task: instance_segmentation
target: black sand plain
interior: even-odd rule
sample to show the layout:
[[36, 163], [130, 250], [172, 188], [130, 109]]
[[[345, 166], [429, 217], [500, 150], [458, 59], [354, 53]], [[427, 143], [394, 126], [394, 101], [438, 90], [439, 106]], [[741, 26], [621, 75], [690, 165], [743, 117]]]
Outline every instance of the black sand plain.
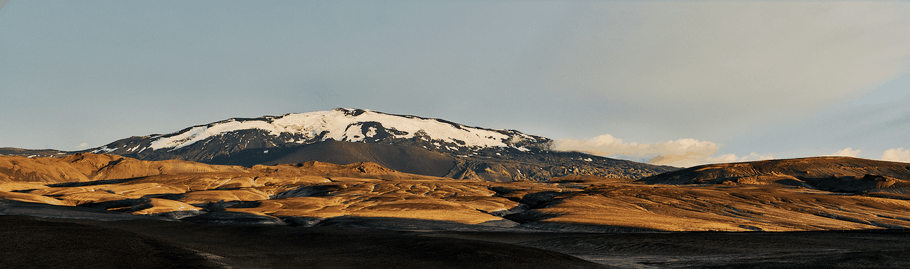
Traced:
[[[440, 222], [434, 224], [391, 219], [373, 220], [366, 218], [328, 222], [316, 227], [298, 227], [283, 225], [195, 223], [147, 218], [129, 218], [125, 215], [86, 212], [82, 210], [68, 219], [15, 215], [0, 215], [0, 267], [5, 268], [906, 268], [910, 267], [910, 232], [897, 230], [807, 232], [625, 232], [605, 233], [511, 230], [494, 227], [459, 227]], [[66, 216], [61, 211], [44, 215]], [[29, 213], [40, 213], [36, 206]], [[59, 209], [38, 206], [51, 211]]]

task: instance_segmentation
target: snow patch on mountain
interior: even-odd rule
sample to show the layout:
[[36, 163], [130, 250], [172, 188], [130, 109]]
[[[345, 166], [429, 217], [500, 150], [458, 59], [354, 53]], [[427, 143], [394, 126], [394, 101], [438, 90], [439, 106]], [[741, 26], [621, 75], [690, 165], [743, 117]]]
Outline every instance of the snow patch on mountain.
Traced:
[[116, 150], [116, 148], [108, 148], [107, 146], [103, 146], [100, 148], [96, 149], [91, 152], [93, 153], [97, 153], [101, 152], [108, 153], [112, 152]]
[[373, 122], [381, 124], [393, 137], [407, 139], [420, 135], [425, 135], [432, 139], [450, 143], [455, 143], [468, 147], [505, 147], [523, 140], [537, 141], [532, 137], [524, 134], [508, 135], [503, 131], [491, 130], [465, 126], [440, 120], [388, 114], [366, 110], [337, 109], [329, 111], [319, 111], [306, 113], [288, 114], [282, 116], [245, 120], [232, 119], [202, 126], [196, 126], [178, 134], [160, 135], [149, 146], [155, 150], [166, 148], [178, 149], [212, 137], [233, 131], [255, 129], [263, 130], [274, 136], [279, 136], [283, 133], [302, 135], [308, 140], [323, 135], [322, 140], [330, 139], [339, 141], [360, 142], [367, 138], [377, 135], [377, 129], [369, 126], [364, 133], [363, 124]]

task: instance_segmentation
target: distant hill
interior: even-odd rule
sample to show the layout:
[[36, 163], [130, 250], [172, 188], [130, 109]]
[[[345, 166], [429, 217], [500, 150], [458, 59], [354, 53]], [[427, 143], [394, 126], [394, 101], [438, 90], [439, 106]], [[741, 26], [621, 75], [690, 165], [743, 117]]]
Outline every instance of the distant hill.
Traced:
[[651, 184], [746, 184], [753, 185], [780, 184], [809, 187], [828, 191], [847, 192], [869, 192], [880, 191], [910, 194], [910, 163], [880, 161], [849, 157], [812, 157], [804, 158], [703, 165], [662, 174], [641, 179], [641, 181]]

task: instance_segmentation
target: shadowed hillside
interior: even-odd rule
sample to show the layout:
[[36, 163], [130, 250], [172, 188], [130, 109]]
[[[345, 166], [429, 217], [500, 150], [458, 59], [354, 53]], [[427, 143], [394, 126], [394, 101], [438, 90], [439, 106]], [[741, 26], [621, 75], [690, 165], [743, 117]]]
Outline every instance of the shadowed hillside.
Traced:
[[356, 143], [332, 141], [326, 141], [299, 147], [280, 158], [263, 163], [267, 165], [302, 163], [313, 161], [327, 162], [338, 164], [348, 164], [362, 162], [372, 162], [402, 172], [440, 177], [445, 175], [454, 168], [455, 162], [453, 158], [440, 153], [414, 147], [407, 147], [379, 144]]

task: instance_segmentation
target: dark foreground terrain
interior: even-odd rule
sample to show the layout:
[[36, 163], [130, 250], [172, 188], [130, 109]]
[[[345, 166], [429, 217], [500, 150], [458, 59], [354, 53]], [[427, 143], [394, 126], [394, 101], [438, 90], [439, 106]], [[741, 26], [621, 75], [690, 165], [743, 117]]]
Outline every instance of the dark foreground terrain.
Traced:
[[384, 230], [338, 227], [322, 227], [300, 228], [283, 226], [195, 224], [154, 220], [104, 221], [49, 219], [20, 216], [0, 216], [0, 267], [5, 268], [603, 268], [597, 264], [561, 253], [511, 244], [474, 240], [428, 236], [424, 233], [413, 233]]
[[402, 231], [334, 226], [312, 227], [295, 227], [271, 225], [218, 225], [144, 219], [113, 221], [54, 219], [7, 215], [0, 218], [0, 267], [6, 268], [616, 268], [910, 268], [910, 256], [906, 255], [910, 247], [910, 232], [897, 231], [757, 232], [567, 233], [545, 232], [492, 232]]

